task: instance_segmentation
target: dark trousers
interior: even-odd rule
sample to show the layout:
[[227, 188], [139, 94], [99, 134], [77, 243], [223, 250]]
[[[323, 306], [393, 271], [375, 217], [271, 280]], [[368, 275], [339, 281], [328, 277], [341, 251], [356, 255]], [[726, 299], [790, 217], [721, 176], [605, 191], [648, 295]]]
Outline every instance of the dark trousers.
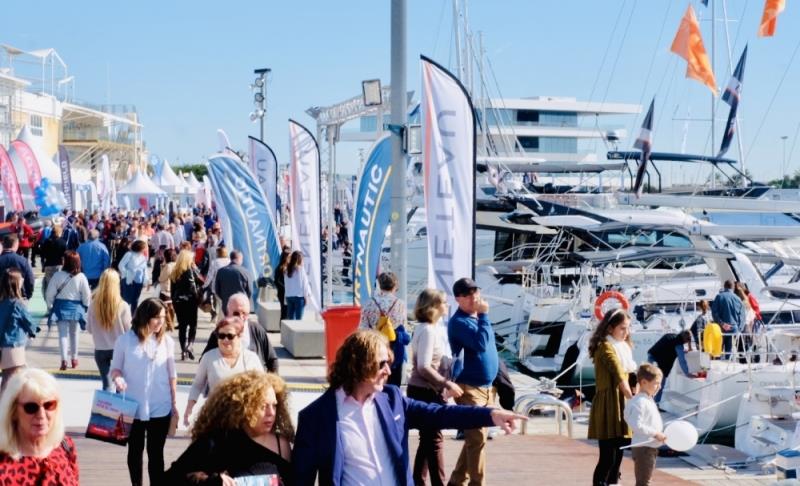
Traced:
[[630, 444], [630, 439], [622, 438], [616, 438], [612, 439], [598, 440], [599, 450], [599, 459], [593, 475], [593, 486], [604, 486], [618, 483], [620, 478], [620, 468], [623, 457], [623, 451], [618, 448]]
[[[194, 342], [196, 333], [198, 316], [198, 308], [196, 303], [192, 301], [173, 301], [173, 305], [178, 323], [179, 335], [179, 341], [182, 352], [187, 350]], [[187, 340], [188, 333], [188, 342]]]
[[127, 284], [124, 280], [121, 284], [121, 293], [122, 298], [130, 307], [132, 316], [135, 312], [136, 308], [138, 305], [139, 300], [143, 287], [143, 283], [135, 283]]
[[[419, 433], [419, 444], [414, 461], [413, 470], [414, 486], [424, 486], [429, 472], [432, 486], [442, 486], [446, 484], [447, 480], [444, 466], [443, 449], [443, 436], [440, 429], [420, 428]], [[433, 389], [409, 385], [406, 390], [409, 398], [429, 403], [444, 404], [440, 394]]]
[[305, 304], [305, 297], [286, 297], [287, 305], [287, 319], [292, 320], [302, 320]]
[[143, 466], [143, 452], [146, 444], [148, 459], [148, 473], [151, 486], [164, 484], [164, 459], [163, 455], [165, 442], [167, 437], [171, 420], [171, 414], [163, 417], [153, 418], [147, 421], [134, 420], [132, 426], [128, 444], [127, 463], [132, 486], [142, 486]]
[[280, 319], [282, 320], [287, 318], [287, 307], [285, 303], [285, 292], [283, 291], [279, 291], [278, 293], [277, 291], [277, 296], [280, 307]]
[[113, 349], [109, 350], [98, 350], [96, 349], [94, 353], [94, 358], [98, 368], [102, 382], [103, 390], [107, 391], [111, 391], [109, 376], [110, 367], [113, 355]]

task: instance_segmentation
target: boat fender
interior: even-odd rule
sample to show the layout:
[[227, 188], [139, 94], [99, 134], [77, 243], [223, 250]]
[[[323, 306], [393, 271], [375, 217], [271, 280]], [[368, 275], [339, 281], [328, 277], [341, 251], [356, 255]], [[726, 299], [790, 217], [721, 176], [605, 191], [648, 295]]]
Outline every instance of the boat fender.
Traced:
[[717, 323], [709, 322], [704, 329], [702, 342], [703, 346], [703, 350], [714, 358], [718, 358], [722, 355], [723, 345], [722, 329]]
[[626, 311], [629, 309], [630, 305], [628, 299], [620, 291], [605, 291], [600, 294], [596, 300], [594, 306], [594, 313], [598, 320], [602, 320], [604, 316], [603, 305], [607, 299], [613, 299], [617, 301], [622, 309]]

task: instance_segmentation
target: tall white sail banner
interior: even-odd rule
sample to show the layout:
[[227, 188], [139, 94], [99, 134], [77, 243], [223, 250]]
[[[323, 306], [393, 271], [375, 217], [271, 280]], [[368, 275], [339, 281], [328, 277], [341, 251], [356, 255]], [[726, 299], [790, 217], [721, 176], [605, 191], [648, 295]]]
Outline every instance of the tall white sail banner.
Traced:
[[303, 261], [309, 285], [310, 304], [315, 310], [321, 311], [322, 295], [321, 251], [320, 169], [319, 152], [316, 140], [306, 128], [293, 120], [289, 120], [290, 144], [290, 203], [292, 248], [303, 252]]
[[472, 277], [474, 270], [475, 174], [475, 118], [471, 100], [463, 86], [450, 72], [422, 55], [422, 100], [424, 195], [427, 218], [428, 260], [428, 286], [440, 289], [450, 295], [455, 281], [463, 277]]

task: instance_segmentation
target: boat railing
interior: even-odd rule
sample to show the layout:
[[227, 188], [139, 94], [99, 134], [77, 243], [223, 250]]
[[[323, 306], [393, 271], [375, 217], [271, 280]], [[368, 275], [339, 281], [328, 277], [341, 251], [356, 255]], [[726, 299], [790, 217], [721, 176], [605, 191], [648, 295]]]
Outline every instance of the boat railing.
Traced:
[[[566, 420], [567, 434], [568, 438], [573, 438], [573, 427], [574, 423], [572, 409], [570, 404], [551, 395], [540, 391], [525, 394], [516, 399], [514, 407], [514, 411], [527, 417], [535, 410], [550, 409], [555, 410], [555, 418], [557, 425], [558, 435], [562, 434], [564, 420]], [[522, 421], [521, 435], [527, 434], [527, 421]]]

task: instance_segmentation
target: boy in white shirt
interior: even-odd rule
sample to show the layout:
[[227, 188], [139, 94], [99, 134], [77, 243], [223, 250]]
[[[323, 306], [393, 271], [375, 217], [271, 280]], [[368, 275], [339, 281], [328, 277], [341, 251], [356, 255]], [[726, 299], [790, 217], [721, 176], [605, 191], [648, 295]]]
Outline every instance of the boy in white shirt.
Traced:
[[663, 422], [653, 397], [656, 395], [661, 385], [663, 373], [657, 366], [646, 362], [640, 366], [637, 372], [637, 379], [639, 386], [639, 391], [626, 405], [624, 411], [624, 418], [633, 431], [632, 444], [643, 444], [632, 448], [632, 455], [635, 465], [636, 486], [648, 486], [654, 470], [659, 447], [666, 438], [663, 433]]

